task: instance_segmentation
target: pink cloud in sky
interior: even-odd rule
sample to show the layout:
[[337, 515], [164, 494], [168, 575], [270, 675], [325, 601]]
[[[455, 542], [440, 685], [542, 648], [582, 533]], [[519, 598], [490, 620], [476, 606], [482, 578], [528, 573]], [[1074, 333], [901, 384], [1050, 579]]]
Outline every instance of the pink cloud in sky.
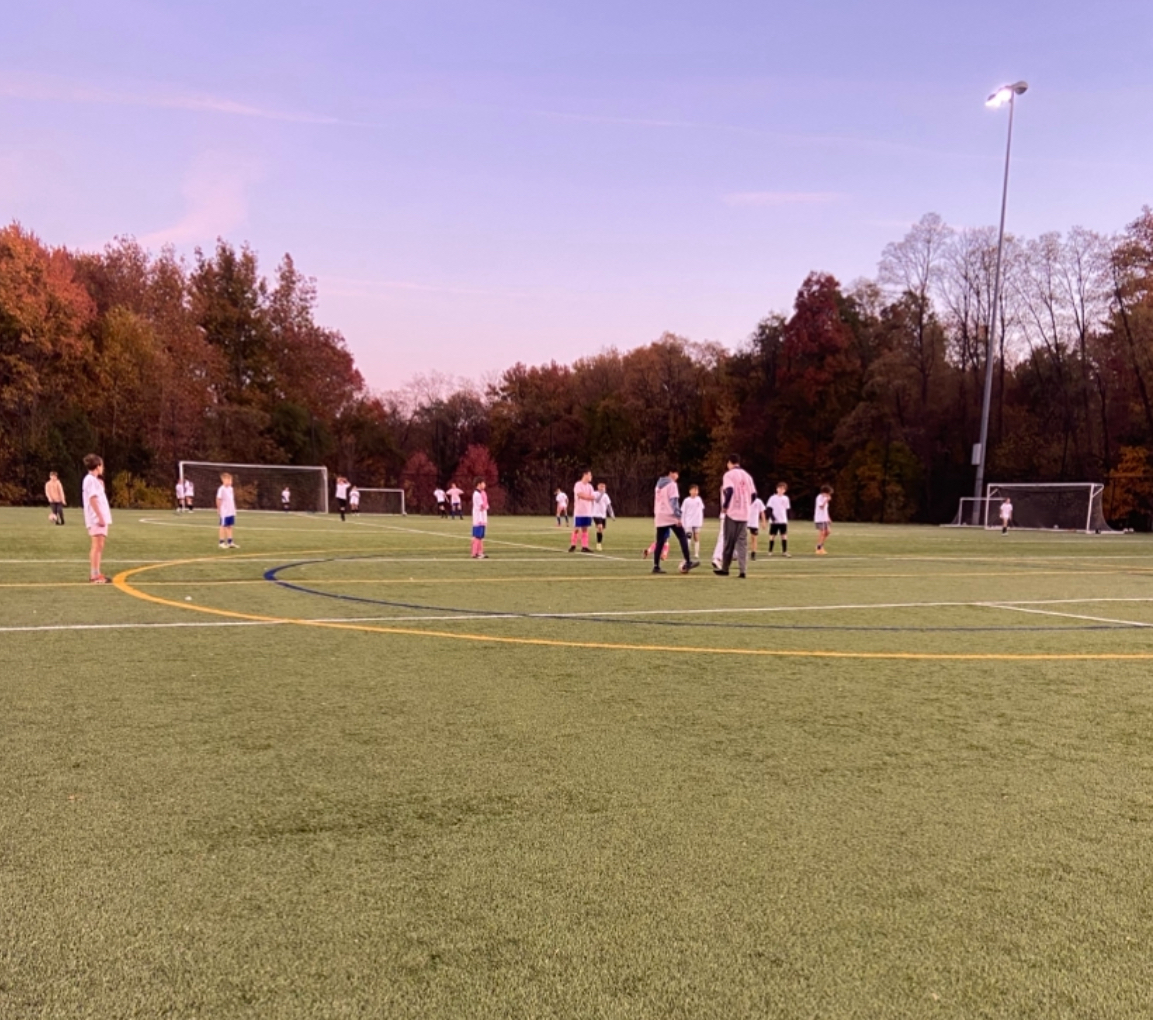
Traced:
[[140, 242], [146, 246], [160, 246], [168, 244], [189, 244], [210, 241], [219, 236], [225, 236], [246, 222], [248, 209], [247, 188], [259, 178], [259, 170], [254, 164], [234, 161], [228, 157], [209, 153], [198, 159], [186, 176], [182, 191], [186, 202], [185, 212], [175, 223], [140, 237]]

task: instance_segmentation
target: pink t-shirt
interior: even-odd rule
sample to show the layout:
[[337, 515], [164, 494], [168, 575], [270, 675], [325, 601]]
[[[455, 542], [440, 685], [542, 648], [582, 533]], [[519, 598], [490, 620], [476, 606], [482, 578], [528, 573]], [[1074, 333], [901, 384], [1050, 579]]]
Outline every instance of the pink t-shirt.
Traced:
[[739, 466], [726, 472], [722, 481], [721, 503], [724, 508], [724, 494], [727, 489], [733, 489], [731, 499], [725, 511], [728, 517], [745, 522], [748, 518], [755, 486], [751, 476]]
[[574, 517], [593, 517], [593, 503], [595, 496], [595, 490], [590, 483], [579, 481], [574, 485]]
[[666, 476], [659, 481], [655, 491], [654, 500], [654, 522], [656, 527], [662, 527], [680, 524], [680, 519], [674, 511], [674, 503], [679, 504], [679, 491], [676, 483]]

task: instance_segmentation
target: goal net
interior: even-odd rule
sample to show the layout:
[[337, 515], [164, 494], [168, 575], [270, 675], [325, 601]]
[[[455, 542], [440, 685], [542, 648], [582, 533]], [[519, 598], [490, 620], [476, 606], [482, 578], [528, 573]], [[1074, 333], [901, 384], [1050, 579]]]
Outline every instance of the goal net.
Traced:
[[[990, 501], [988, 497], [962, 497], [959, 502], [958, 512], [948, 526], [957, 527], [974, 527], [985, 528], [990, 523]], [[996, 521], [996, 512], [995, 509], [992, 513], [992, 520]]]
[[1096, 483], [1039, 483], [1002, 484], [990, 483], [986, 490], [985, 528], [1001, 528], [1000, 509], [1006, 499], [1010, 500], [1012, 509], [1010, 525], [1014, 529], [1059, 530], [1092, 533], [1115, 533], [1105, 520], [1102, 501], [1103, 485]]
[[193, 507], [215, 508], [216, 492], [220, 485], [220, 475], [225, 471], [232, 475], [237, 508], [241, 510], [283, 510], [282, 493], [289, 489], [289, 510], [325, 514], [328, 509], [328, 472], [324, 466], [261, 465], [208, 462], [180, 461], [179, 466], [180, 480], [185, 483], [192, 481], [194, 489]]
[[405, 498], [405, 493], [403, 489], [389, 488], [358, 488], [360, 498], [358, 512], [368, 514], [381, 514], [406, 515]]

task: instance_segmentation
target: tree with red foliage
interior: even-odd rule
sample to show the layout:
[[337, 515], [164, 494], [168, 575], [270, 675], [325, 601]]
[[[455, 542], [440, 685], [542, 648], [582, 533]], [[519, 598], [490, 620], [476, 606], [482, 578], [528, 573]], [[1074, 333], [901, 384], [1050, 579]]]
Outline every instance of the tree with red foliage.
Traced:
[[437, 484], [437, 470], [429, 456], [422, 450], [418, 450], [409, 456], [401, 473], [401, 484], [405, 492], [406, 510], [410, 512], [422, 512], [436, 508], [433, 492]]
[[476, 444], [472, 444], [467, 449], [457, 468], [454, 476], [458, 483], [467, 490], [476, 484], [477, 479], [483, 479], [486, 484], [490, 508], [494, 512], [499, 513], [503, 511], [506, 500], [506, 493], [499, 481], [497, 465], [486, 446]]

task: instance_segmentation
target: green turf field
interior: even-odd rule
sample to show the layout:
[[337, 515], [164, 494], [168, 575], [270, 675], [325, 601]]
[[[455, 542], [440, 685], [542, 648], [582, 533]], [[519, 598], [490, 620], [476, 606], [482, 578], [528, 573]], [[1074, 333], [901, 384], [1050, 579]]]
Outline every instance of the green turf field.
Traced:
[[794, 524], [793, 559], [758, 559], [745, 581], [699, 573], [653, 577], [639, 555], [651, 532], [646, 521], [615, 522], [603, 556], [566, 555], [567, 537], [549, 519], [494, 518], [485, 562], [469, 560], [468, 524], [416, 517], [351, 520], [241, 514], [235, 553], [217, 550], [212, 515], [117, 511], [105, 565], [117, 586], [87, 586], [86, 537], [74, 511], [67, 527], [50, 527], [42, 510], [0, 510], [0, 798], [0, 1017], [841, 1018], [1148, 1018], [1153, 907], [1153, 539], [836, 525], [826, 559], [812, 556], [811, 524]]

